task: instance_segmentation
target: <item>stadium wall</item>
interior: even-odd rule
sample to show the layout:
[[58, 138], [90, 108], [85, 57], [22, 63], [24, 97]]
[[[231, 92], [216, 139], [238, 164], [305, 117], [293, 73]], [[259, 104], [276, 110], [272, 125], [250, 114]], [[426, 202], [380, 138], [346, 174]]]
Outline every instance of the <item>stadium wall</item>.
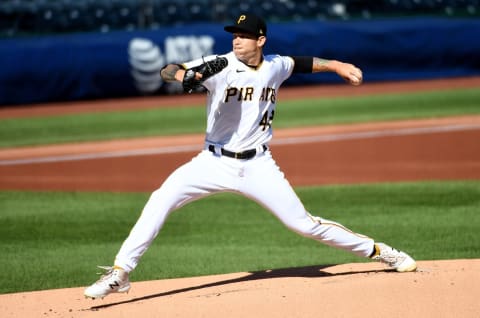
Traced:
[[[231, 50], [231, 35], [223, 31], [223, 25], [213, 24], [197, 24], [146, 31], [74, 34], [31, 38], [0, 39], [0, 105], [10, 105], [64, 101], [178, 93], [180, 86], [163, 83], [159, 76], [159, 70], [165, 63], [180, 62], [212, 54], [222, 54]], [[348, 61], [364, 69], [365, 82], [454, 77], [480, 74], [480, 19], [408, 18], [410, 19], [395, 19], [334, 22], [317, 21], [269, 24], [266, 54], [275, 53], [286, 55], [310, 55]], [[291, 85], [341, 82], [339, 78], [331, 74], [294, 75], [285, 84]]]

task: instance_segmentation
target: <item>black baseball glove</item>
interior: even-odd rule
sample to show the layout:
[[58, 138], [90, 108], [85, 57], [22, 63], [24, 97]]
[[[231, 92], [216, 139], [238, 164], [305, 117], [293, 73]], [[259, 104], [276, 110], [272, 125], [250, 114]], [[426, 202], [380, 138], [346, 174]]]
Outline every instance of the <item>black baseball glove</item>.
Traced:
[[[182, 83], [183, 88], [186, 93], [191, 93], [200, 86], [203, 81], [216, 74], [222, 71], [228, 64], [228, 60], [224, 57], [218, 57], [218, 56], [214, 59], [209, 61], [205, 61], [200, 65], [187, 69], [184, 76]], [[202, 79], [196, 79], [196, 72], [202, 74]]]

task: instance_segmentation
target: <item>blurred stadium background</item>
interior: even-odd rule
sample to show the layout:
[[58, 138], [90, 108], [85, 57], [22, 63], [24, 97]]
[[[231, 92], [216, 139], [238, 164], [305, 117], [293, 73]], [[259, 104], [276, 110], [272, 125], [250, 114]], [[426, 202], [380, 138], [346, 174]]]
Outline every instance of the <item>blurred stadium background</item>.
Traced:
[[[424, 79], [444, 77], [476, 76], [480, 74], [480, 0], [242, 0], [39, 0], [0, 0], [0, 105], [17, 105], [86, 99], [114, 98], [147, 95], [181, 93], [181, 86], [176, 83], [163, 83], [159, 75], [160, 68], [167, 63], [179, 63], [211, 54], [222, 54], [231, 50], [231, 36], [222, 30], [224, 25], [236, 19], [240, 12], [255, 13], [265, 18], [270, 30], [266, 54], [275, 53], [287, 55], [311, 55], [347, 61], [359, 65], [365, 72], [365, 82]], [[285, 85], [298, 85], [341, 82], [334, 74], [319, 74], [314, 76], [294, 75]]]
[[7, 37], [76, 32], [108, 32], [114, 30], [152, 30], [179, 25], [186, 25], [193, 22], [217, 22], [222, 23], [233, 20], [241, 11], [254, 12], [264, 17], [268, 22], [316, 20], [342, 20], [386, 18], [412, 16], [432, 16], [474, 18], [480, 17], [480, 0], [270, 0], [246, 0], [240, 1], [224, 0], [73, 0], [2, 0], [0, 4], [0, 36]]

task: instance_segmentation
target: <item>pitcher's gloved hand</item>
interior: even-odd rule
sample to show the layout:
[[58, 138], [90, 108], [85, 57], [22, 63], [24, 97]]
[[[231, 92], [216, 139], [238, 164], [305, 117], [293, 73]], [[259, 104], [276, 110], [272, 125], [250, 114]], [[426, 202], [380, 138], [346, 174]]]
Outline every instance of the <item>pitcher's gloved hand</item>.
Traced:
[[[218, 56], [214, 59], [209, 61], [205, 61], [201, 64], [197, 66], [187, 69], [183, 78], [182, 85], [185, 92], [190, 93], [200, 86], [203, 81], [216, 74], [222, 71], [228, 64], [228, 60], [224, 57], [218, 57]], [[198, 72], [201, 75], [197, 75]]]

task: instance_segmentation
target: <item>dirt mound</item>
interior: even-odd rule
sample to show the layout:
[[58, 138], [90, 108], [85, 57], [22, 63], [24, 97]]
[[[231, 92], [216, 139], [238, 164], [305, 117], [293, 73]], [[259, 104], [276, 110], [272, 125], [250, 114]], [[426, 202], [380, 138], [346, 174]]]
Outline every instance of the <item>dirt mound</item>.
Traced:
[[132, 283], [130, 294], [113, 294], [102, 300], [91, 300], [83, 298], [83, 288], [74, 288], [0, 295], [0, 311], [3, 317], [150, 317], [206, 317], [210, 318], [259, 317], [454, 317], [478, 317], [480, 306], [477, 296], [480, 292], [480, 259], [469, 260], [421, 261], [417, 273], [395, 273], [376, 263], [364, 263], [271, 270], [248, 273], [241, 273]]

